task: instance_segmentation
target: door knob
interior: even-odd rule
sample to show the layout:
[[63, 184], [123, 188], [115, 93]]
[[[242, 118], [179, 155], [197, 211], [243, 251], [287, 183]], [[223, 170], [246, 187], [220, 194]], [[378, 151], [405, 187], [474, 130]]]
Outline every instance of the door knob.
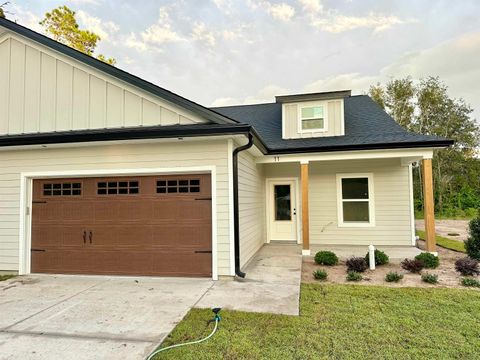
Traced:
[[91, 230], [89, 233], [89, 241], [91, 245], [92, 243], [93, 234]]
[[84, 231], [83, 234], [83, 239], [85, 245], [86, 242], [86, 231]]
[[293, 215], [296, 215], [296, 208], [294, 208], [293, 211]]

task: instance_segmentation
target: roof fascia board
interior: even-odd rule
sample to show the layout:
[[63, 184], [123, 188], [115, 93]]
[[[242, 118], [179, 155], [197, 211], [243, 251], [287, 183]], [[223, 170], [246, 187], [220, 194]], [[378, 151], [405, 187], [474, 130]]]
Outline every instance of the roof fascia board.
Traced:
[[6, 19], [0, 18], [0, 25], [6, 29], [58, 52], [81, 62], [98, 70], [152, 94], [178, 106], [182, 107], [208, 120], [221, 124], [236, 124], [238, 122], [183, 97], [129, 73], [76, 50], [20, 25]]
[[398, 158], [431, 158], [433, 155], [433, 150], [436, 148], [407, 148], [405, 149], [382, 149], [372, 150], [336, 152], [314, 153], [306, 153], [301, 155], [297, 154], [275, 155], [269, 155], [256, 158], [256, 163], [286, 163], [308, 161], [324, 161], [347, 160], [375, 159]]
[[317, 93], [302, 94], [286, 95], [276, 96], [276, 103], [288, 103], [299, 102], [320, 100], [324, 100], [339, 99], [351, 96], [351, 90], [343, 90], [341, 91], [337, 91]]

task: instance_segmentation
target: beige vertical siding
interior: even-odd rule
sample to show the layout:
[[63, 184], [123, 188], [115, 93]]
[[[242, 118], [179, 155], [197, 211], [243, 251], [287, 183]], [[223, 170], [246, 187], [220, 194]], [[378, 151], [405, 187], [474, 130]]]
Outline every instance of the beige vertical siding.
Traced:
[[262, 165], [255, 165], [255, 160], [249, 153], [244, 151], [239, 154], [239, 213], [241, 260], [241, 267], [256, 253], [265, 242], [266, 231], [265, 228], [265, 183]]
[[283, 136], [286, 139], [332, 136], [337, 136], [344, 135], [343, 114], [343, 99], [341, 100], [331, 100], [318, 103], [326, 105], [327, 111], [328, 131], [324, 132], [312, 132], [300, 133], [298, 123], [298, 106], [302, 105], [299, 103], [287, 103], [282, 106], [283, 115], [283, 125], [284, 127]]
[[121, 127], [202, 123], [207, 121], [190, 112], [92, 68], [18, 35], [5, 34], [0, 40], [0, 121], [0, 134], [13, 134], [88, 129]]
[[[310, 162], [309, 179], [310, 240], [312, 244], [364, 245], [374, 244], [379, 245], [411, 245], [412, 234], [411, 229], [408, 167], [400, 165], [400, 159], [387, 159], [383, 160], [363, 160]], [[336, 175], [341, 173], [373, 173], [376, 223], [374, 227], [339, 227], [337, 216], [337, 192]], [[299, 165], [292, 163], [282, 164], [265, 164], [265, 177], [299, 177]]]
[[[227, 149], [227, 143], [223, 140], [210, 140], [208, 141], [158, 143], [93, 146], [72, 148], [49, 148], [33, 150], [13, 151], [0, 151], [0, 270], [18, 270], [19, 242], [19, 216], [20, 172], [28, 172], [74, 170], [128, 169], [173, 167], [216, 166], [217, 172], [217, 195], [218, 269], [219, 275], [230, 275], [229, 213]], [[242, 186], [246, 186], [245, 181]]]

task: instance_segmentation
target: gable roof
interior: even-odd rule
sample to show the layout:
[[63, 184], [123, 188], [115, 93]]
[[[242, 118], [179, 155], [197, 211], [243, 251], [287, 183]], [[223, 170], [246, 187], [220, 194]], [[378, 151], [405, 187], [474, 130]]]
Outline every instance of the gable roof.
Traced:
[[238, 122], [224, 115], [220, 114], [213, 110], [185, 98], [170, 91], [138, 77], [118, 68], [96, 59], [50, 38], [4, 18], [0, 18], [0, 25], [9, 30], [61, 53], [85, 64], [134, 86], [192, 112], [199, 116], [218, 124], [234, 124]]
[[252, 125], [266, 145], [269, 154], [276, 154], [329, 151], [379, 149], [415, 147], [443, 147], [451, 145], [453, 141], [435, 136], [423, 135], [409, 132], [405, 130], [367, 95], [358, 95], [344, 98], [345, 130], [345, 135], [325, 137], [294, 139], [282, 139], [282, 103], [273, 103], [220, 107], [212, 108], [216, 111], [236, 120]]

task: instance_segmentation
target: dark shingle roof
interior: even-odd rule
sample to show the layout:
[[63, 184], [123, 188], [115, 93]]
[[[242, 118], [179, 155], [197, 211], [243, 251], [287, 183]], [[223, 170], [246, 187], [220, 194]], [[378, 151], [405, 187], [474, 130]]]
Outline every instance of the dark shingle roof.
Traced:
[[454, 142], [443, 138], [412, 133], [406, 131], [399, 125], [367, 95], [345, 97], [344, 109], [345, 117], [345, 136], [338, 136], [296, 139], [282, 139], [282, 103], [276, 103], [222, 107], [212, 108], [217, 112], [243, 123], [252, 125], [267, 147], [270, 153], [282, 153], [345, 150], [395, 148], [448, 146]]

